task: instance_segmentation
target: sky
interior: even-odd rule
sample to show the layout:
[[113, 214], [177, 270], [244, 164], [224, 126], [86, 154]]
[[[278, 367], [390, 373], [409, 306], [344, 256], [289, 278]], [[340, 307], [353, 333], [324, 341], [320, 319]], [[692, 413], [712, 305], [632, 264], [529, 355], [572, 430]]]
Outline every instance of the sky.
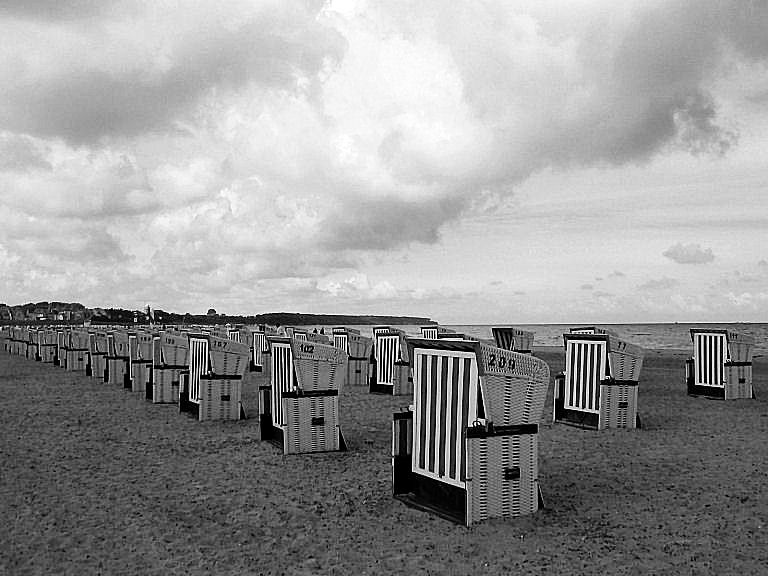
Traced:
[[197, 1], [5, 0], [0, 7], [0, 302], [77, 301], [90, 307], [157, 308], [175, 312], [243, 314], [278, 312], [423, 315], [443, 323], [768, 322], [768, 0], [506, 1], [459, 0]]

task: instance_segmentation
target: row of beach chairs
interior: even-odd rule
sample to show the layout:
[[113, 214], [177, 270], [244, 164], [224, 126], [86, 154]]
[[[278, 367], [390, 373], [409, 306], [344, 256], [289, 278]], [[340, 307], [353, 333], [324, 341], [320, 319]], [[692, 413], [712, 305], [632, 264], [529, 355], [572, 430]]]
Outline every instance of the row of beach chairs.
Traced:
[[[7, 352], [57, 364], [142, 393], [152, 402], [174, 402], [200, 419], [238, 420], [243, 414], [241, 398], [243, 376], [248, 366], [259, 375], [259, 423], [262, 440], [274, 442], [286, 454], [344, 450], [346, 445], [339, 424], [339, 393], [343, 385], [368, 386], [371, 393], [404, 394], [412, 400], [408, 408], [393, 414], [392, 439], [393, 495], [400, 500], [467, 525], [491, 518], [533, 513], [543, 505], [538, 479], [538, 428], [545, 405], [550, 378], [548, 364], [531, 355], [534, 334], [511, 327], [493, 328], [493, 342], [481, 341], [438, 326], [423, 327], [419, 338], [410, 337], [395, 328], [374, 327], [372, 340], [349, 328], [334, 328], [330, 337], [291, 327], [276, 332], [261, 328], [143, 331], [5, 328], [0, 333]], [[601, 327], [580, 327], [564, 335], [565, 370], [555, 377], [553, 421], [592, 429], [635, 428], [638, 424], [638, 388], [644, 349]], [[754, 339], [728, 330], [691, 330], [694, 352], [685, 369], [689, 394], [728, 399], [753, 397], [751, 364]]]

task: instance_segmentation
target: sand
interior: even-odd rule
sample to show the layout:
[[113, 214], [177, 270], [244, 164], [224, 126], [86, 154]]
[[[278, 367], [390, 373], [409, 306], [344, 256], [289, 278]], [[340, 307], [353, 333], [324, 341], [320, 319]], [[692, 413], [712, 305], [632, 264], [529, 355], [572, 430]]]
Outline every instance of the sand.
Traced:
[[[408, 399], [369, 395], [364, 389], [346, 387], [342, 396], [342, 424], [350, 452], [283, 457], [271, 444], [259, 442], [257, 420], [199, 423], [178, 412], [175, 406], [149, 404], [140, 396], [55, 367], [0, 353], [0, 574], [606, 574], [760, 574], [768, 567], [768, 361], [755, 359], [755, 389], [759, 400], [720, 401], [687, 397], [683, 380], [685, 351], [649, 351], [642, 374], [639, 404], [644, 429], [635, 431], [588, 431], [549, 423], [549, 413], [543, 415], [540, 437], [540, 480], [548, 508], [530, 517], [484, 523], [468, 529], [406, 506], [391, 497], [390, 444], [391, 412], [409, 403]], [[536, 353], [550, 364], [553, 374], [562, 368], [562, 349], [539, 349]], [[248, 411], [255, 416], [255, 377], [247, 375], [245, 399]]]

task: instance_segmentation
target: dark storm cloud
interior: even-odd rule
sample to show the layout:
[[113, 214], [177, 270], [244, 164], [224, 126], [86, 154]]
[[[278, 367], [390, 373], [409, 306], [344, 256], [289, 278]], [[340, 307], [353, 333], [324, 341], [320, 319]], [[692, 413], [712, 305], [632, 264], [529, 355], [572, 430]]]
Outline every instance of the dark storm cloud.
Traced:
[[[81, 62], [65, 62], [61, 70], [28, 77], [6, 86], [4, 96], [0, 93], [0, 127], [15, 131], [50, 137], [60, 137], [74, 144], [94, 144], [104, 137], [131, 137], [147, 133], [175, 131], [175, 122], [183, 118], [200, 99], [216, 90], [235, 91], [253, 83], [267, 89], [295, 91], [302, 79], [309, 78], [310, 85], [327, 59], [334, 61], [341, 58], [344, 48], [343, 39], [337, 33], [318, 24], [313, 13], [305, 10], [270, 8], [241, 22], [236, 29], [209, 27], [189, 30], [171, 49], [160, 71], [149, 71], [142, 67], [132, 68], [123, 62], [114, 67], [88, 66]], [[120, 51], [121, 38], [117, 35], [104, 41], [98, 36], [96, 42], [107, 42], [94, 48], [109, 53]], [[91, 55], [83, 54], [85, 62], [91, 60]], [[143, 30], [136, 28], [136, 34], [140, 38]], [[148, 39], [162, 45], [162, 39]]]

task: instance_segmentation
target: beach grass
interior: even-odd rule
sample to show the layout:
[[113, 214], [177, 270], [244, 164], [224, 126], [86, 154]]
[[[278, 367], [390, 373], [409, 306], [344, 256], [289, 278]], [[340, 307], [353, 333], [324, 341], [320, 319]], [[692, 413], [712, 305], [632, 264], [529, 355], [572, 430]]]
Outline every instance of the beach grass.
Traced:
[[[643, 429], [591, 431], [550, 423], [551, 391], [540, 433], [540, 480], [547, 509], [531, 516], [464, 527], [408, 507], [391, 497], [391, 413], [409, 404], [409, 398], [371, 395], [365, 389], [348, 387], [342, 392], [341, 421], [349, 452], [284, 457], [272, 444], [259, 442], [256, 400], [257, 374], [246, 375], [244, 401], [251, 420], [201, 423], [179, 413], [174, 405], [150, 405], [141, 396], [56, 367], [0, 353], [0, 574], [584, 574], [760, 574], [768, 567], [768, 362], [762, 357], [754, 359], [756, 400], [719, 401], [686, 396], [683, 363], [689, 351], [648, 351], [638, 397]], [[535, 353], [549, 363], [553, 375], [562, 369], [563, 349], [539, 348]]]

